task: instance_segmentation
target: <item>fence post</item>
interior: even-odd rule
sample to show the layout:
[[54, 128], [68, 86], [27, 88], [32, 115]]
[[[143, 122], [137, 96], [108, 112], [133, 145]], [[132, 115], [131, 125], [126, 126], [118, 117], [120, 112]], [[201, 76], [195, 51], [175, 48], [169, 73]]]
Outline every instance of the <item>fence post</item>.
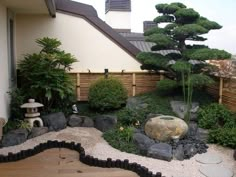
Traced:
[[77, 78], [76, 89], [77, 93], [76, 91], [77, 95], [77, 100], [80, 101], [80, 95], [81, 97], [80, 90], [80, 73], [77, 73]]
[[164, 80], [165, 78], [164, 73], [166, 72], [163, 70], [159, 70], [160, 78], [160, 80]]
[[134, 72], [132, 75], [132, 96], [135, 96], [136, 94], [136, 76]]
[[220, 77], [219, 91], [219, 104], [222, 104], [222, 100], [223, 88], [223, 79], [224, 78]]

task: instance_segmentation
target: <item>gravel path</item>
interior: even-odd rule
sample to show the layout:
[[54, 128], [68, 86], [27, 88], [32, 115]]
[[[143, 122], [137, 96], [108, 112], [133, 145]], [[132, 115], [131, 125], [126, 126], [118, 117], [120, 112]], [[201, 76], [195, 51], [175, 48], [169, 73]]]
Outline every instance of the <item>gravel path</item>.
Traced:
[[[189, 160], [180, 161], [174, 160], [169, 162], [136, 155], [123, 152], [113, 148], [102, 138], [102, 133], [94, 128], [83, 128], [81, 127], [77, 128], [67, 128], [58, 132], [50, 132], [41, 136], [28, 140], [23, 144], [11, 147], [5, 148], [0, 149], [0, 154], [8, 154], [9, 151], [15, 153], [21, 150], [32, 148], [40, 143], [45, 142], [49, 140], [54, 140], [72, 142], [81, 143], [85, 150], [87, 155], [88, 154], [101, 159], [107, 159], [108, 157], [114, 159], [119, 159], [123, 160], [128, 158], [130, 162], [136, 162], [148, 168], [154, 173], [158, 172], [162, 172], [163, 176], [168, 177], [206, 177], [199, 172], [199, 168], [204, 164], [199, 163], [194, 159], [201, 154], [198, 154]], [[223, 162], [218, 165], [227, 168], [231, 170], [236, 174], [236, 162], [233, 158], [233, 151], [234, 150], [215, 145], [209, 145], [208, 153], [212, 153], [222, 158]]]

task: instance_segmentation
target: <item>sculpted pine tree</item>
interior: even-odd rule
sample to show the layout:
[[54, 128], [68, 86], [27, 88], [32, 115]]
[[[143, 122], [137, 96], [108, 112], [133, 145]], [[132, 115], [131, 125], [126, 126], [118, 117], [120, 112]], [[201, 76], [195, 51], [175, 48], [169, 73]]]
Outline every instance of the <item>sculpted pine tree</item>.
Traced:
[[[185, 102], [190, 104], [192, 96], [193, 88], [195, 86], [202, 86], [211, 83], [211, 78], [205, 74], [209, 71], [208, 66], [205, 60], [214, 59], [227, 59], [231, 57], [231, 54], [223, 50], [211, 49], [204, 45], [187, 45], [185, 41], [203, 41], [207, 40], [203, 35], [208, 33], [209, 31], [223, 28], [219, 24], [204, 17], [200, 16], [200, 14], [191, 8], [187, 8], [183, 3], [173, 3], [169, 4], [160, 4], [156, 5], [157, 12], [161, 15], [154, 19], [158, 26], [150, 29], [144, 33], [147, 42], [151, 42], [155, 44], [151, 48], [152, 52], [140, 52], [137, 57], [142, 64], [141, 68], [148, 70], [166, 70], [168, 74], [167, 76], [173, 79], [172, 84], [174, 86], [182, 84], [183, 88], [183, 93]], [[162, 55], [160, 50], [168, 50], [167, 55]], [[168, 86], [165, 81], [161, 81]]]

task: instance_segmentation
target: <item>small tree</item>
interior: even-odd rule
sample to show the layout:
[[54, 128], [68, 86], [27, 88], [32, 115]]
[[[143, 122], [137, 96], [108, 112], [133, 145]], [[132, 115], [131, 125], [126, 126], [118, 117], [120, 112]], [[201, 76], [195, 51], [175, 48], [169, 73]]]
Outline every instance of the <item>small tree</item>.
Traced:
[[24, 83], [22, 83], [22, 88], [25, 93], [30, 97], [35, 98], [44, 104], [45, 111], [48, 111], [52, 108], [59, 108], [65, 106], [66, 101], [65, 100], [69, 98], [74, 94], [74, 90], [73, 83], [69, 75], [66, 71], [69, 71], [71, 68], [71, 64], [76, 61], [75, 57], [59, 48], [61, 44], [60, 40], [45, 37], [45, 38], [35, 40], [39, 46], [42, 47], [41, 51], [37, 54], [27, 54], [24, 59], [19, 62], [19, 66], [20, 74]]
[[[201, 35], [206, 34], [211, 30], [220, 29], [222, 26], [215, 22], [211, 21], [204, 17], [200, 16], [200, 14], [191, 8], [187, 8], [183, 3], [172, 3], [170, 4], [159, 4], [155, 6], [160, 15], [153, 20], [159, 25], [156, 27], [152, 28], [144, 33], [147, 42], [153, 42], [154, 44], [151, 49], [152, 51], [169, 50], [168, 55], [162, 55], [161, 53], [147, 52], [140, 52], [137, 57], [142, 64], [141, 68], [144, 69], [157, 71], [159, 69], [168, 71], [167, 77], [174, 79], [177, 83], [182, 85], [183, 90], [184, 102], [188, 105], [188, 109], [186, 117], [186, 121], [188, 121], [191, 107], [193, 88], [206, 85], [213, 82], [213, 80], [205, 74], [209, 72], [209, 65], [204, 61], [211, 59], [227, 59], [231, 57], [231, 54], [223, 50], [211, 49], [204, 45], [187, 45], [185, 41], [203, 41], [208, 40]], [[165, 27], [159, 27], [163, 25]]]

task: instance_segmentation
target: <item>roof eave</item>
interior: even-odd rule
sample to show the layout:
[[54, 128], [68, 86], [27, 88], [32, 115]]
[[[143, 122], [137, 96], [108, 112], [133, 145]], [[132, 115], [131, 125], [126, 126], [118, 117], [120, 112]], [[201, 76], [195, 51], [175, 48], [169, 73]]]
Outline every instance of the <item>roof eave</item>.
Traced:
[[53, 0], [45, 0], [46, 5], [48, 9], [48, 11], [51, 17], [55, 18], [56, 16], [56, 8], [55, 1]]

